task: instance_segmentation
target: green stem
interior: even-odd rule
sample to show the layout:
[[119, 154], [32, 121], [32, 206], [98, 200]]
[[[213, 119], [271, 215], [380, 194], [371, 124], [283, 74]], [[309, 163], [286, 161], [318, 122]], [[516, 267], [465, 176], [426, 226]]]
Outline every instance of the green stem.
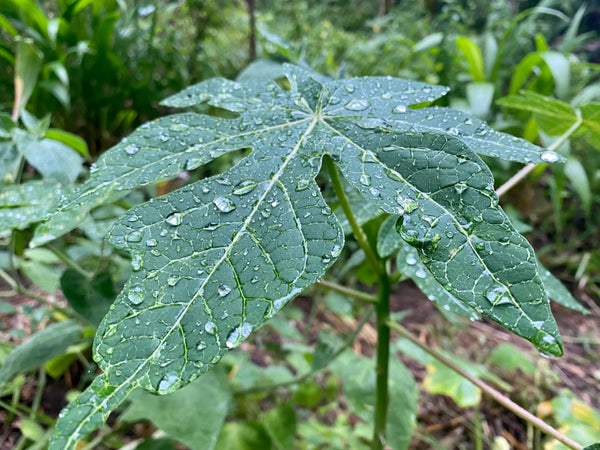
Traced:
[[356, 239], [363, 250], [370, 265], [379, 276], [378, 299], [376, 306], [377, 335], [378, 337], [376, 355], [376, 401], [374, 415], [374, 432], [372, 444], [372, 448], [378, 450], [383, 448], [385, 441], [387, 417], [388, 395], [388, 376], [390, 341], [390, 330], [388, 325], [389, 317], [389, 305], [391, 290], [391, 284], [384, 265], [376, 255], [363, 230], [358, 223], [352, 211], [346, 195], [338, 172], [334, 162], [329, 155], [325, 155], [323, 160], [332, 182], [333, 187], [341, 207], [347, 218]]
[[70, 268], [81, 274], [84, 278], [89, 279], [93, 276], [85, 270], [80, 266], [70, 257], [65, 253], [60, 250], [53, 245], [48, 243], [47, 247], [50, 251]]
[[389, 321], [388, 326], [448, 367], [462, 376], [478, 387], [485, 393], [509, 410], [543, 432], [549, 435], [569, 448], [575, 450], [581, 450], [583, 447], [558, 431], [539, 418], [511, 400], [506, 396], [486, 383], [470, 374], [466, 371], [459, 367], [450, 360], [435, 350], [429, 347], [420, 341], [407, 330], [399, 324], [395, 322]]
[[364, 251], [367, 259], [377, 274], [380, 275], [385, 273], [385, 269], [378, 257], [375, 254], [363, 230], [358, 223], [352, 211], [346, 195], [338, 172], [334, 162], [329, 155], [325, 155], [323, 159], [326, 168], [330, 176], [333, 188], [342, 209], [349, 223], [353, 233], [360, 246]]
[[388, 274], [384, 273], [380, 275], [380, 282], [378, 288], [378, 294], [379, 300], [376, 306], [377, 330], [376, 373], [376, 397], [374, 419], [374, 434], [372, 444], [372, 448], [377, 450], [382, 449], [385, 443], [388, 402], [388, 380], [389, 364], [390, 342], [390, 329], [388, 325], [390, 309], [389, 306], [390, 302], [391, 286]]
[[379, 299], [375, 296], [358, 291], [326, 280], [322, 280], [317, 283], [320, 285], [328, 288], [332, 290], [348, 296], [364, 302], [371, 303], [377, 303]]

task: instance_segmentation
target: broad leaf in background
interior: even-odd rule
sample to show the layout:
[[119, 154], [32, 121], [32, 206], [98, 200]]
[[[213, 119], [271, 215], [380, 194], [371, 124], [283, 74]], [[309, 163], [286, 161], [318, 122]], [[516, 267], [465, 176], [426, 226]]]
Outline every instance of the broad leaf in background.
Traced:
[[[538, 409], [549, 412], [553, 415], [560, 426], [558, 430], [576, 442], [586, 445], [591, 445], [592, 449], [598, 445], [592, 443], [600, 441], [600, 412], [586, 404], [569, 391], [564, 391], [558, 396], [547, 402], [542, 403]], [[556, 440], [552, 440], [546, 444], [545, 448], [549, 450], [565, 450], [569, 448]]]
[[[62, 413], [51, 442], [51, 449], [71, 449], [77, 440], [97, 428], [123, 399], [137, 387], [161, 394], [175, 391], [214, 366], [227, 351], [234, 348], [299, 293], [319, 279], [340, 254], [344, 243], [340, 224], [324, 200], [315, 181], [324, 154], [330, 154], [346, 179], [368, 202], [390, 214], [401, 214], [399, 234], [419, 251], [420, 258], [447, 291], [532, 342], [549, 356], [563, 353], [530, 245], [516, 232], [497, 204], [491, 172], [468, 145], [478, 143], [478, 150], [509, 158], [540, 162], [551, 152], [492, 131], [457, 113], [437, 109], [439, 119], [424, 117], [427, 133], [404, 133], [403, 128], [420, 125], [409, 121], [408, 106], [437, 99], [448, 89], [384, 76], [330, 81], [298, 67], [284, 66], [292, 90], [286, 91], [273, 83], [256, 82], [240, 83], [216, 78], [191, 87], [163, 102], [170, 107], [185, 107], [205, 103], [237, 113], [237, 117], [228, 119], [192, 113], [177, 114], [145, 125], [102, 156], [85, 184], [60, 205], [50, 221], [91, 209], [110, 197], [196, 168], [232, 150], [251, 149], [250, 153], [231, 169], [130, 209], [110, 230], [109, 243], [132, 254], [132, 276], [99, 327], [94, 346], [95, 357], [104, 373]], [[446, 121], [463, 119], [463, 131], [446, 130]], [[482, 135], [472, 139], [466, 135], [480, 128]]]
[[178, 391], [166, 396], [154, 396], [142, 390], [134, 391], [129, 398], [132, 404], [119, 420], [131, 422], [143, 419], [148, 419], [174, 439], [179, 441], [194, 450], [212, 450], [215, 446], [231, 404], [232, 397], [226, 374], [223, 370], [214, 370], [204, 375], [194, 382]]
[[65, 353], [68, 347], [77, 343], [83, 338], [83, 329], [81, 325], [75, 321], [68, 320], [53, 324], [34, 334], [24, 343], [16, 347], [6, 358], [0, 367], [0, 385], [6, 382], [15, 374], [24, 372], [37, 367], [52, 359]]
[[0, 236], [4, 235], [14, 229], [26, 229], [30, 224], [41, 221], [47, 214], [54, 199], [58, 196], [66, 194], [68, 190], [64, 185], [52, 180], [37, 180], [28, 182], [18, 185], [7, 185], [0, 188]]
[[[416, 425], [417, 404], [418, 390], [411, 372], [392, 354], [389, 363], [389, 409], [386, 427], [387, 445], [395, 449], [407, 449], [410, 443], [413, 431]], [[375, 406], [375, 362], [351, 351], [344, 351], [331, 365], [331, 370], [342, 379], [349, 410], [368, 422], [372, 420], [372, 412]]]

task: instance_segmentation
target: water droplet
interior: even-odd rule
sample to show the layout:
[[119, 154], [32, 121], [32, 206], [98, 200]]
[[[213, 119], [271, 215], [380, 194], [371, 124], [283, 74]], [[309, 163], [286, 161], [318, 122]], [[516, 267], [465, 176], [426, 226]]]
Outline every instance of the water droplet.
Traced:
[[191, 157], [186, 161], [185, 170], [193, 170], [197, 168], [205, 162], [200, 158], [196, 157]]
[[410, 255], [406, 258], [406, 263], [411, 266], [415, 265], [417, 263], [417, 259], [414, 256]]
[[178, 389], [183, 383], [181, 379], [178, 376], [176, 372], [169, 372], [159, 382], [157, 390], [159, 394], [164, 394], [172, 392]]
[[552, 151], [544, 151], [540, 156], [541, 159], [546, 162], [554, 162], [558, 161], [559, 157], [557, 153]]
[[173, 214], [169, 215], [166, 221], [169, 224], [175, 226], [180, 225], [182, 219], [183, 213], [171, 213]]
[[342, 248], [342, 247], [338, 245], [334, 245], [331, 251], [331, 256], [335, 258], [336, 258], [341, 254]]
[[216, 325], [214, 322], [210, 321], [206, 323], [204, 328], [206, 332], [210, 334], [214, 334], [216, 329]]
[[146, 241], [146, 245], [149, 247], [156, 247], [158, 245], [158, 241], [156, 239], [152, 238]]
[[203, 341], [201, 341], [197, 344], [196, 349], [199, 350], [203, 350], [207, 348], [207, 344]]
[[474, 133], [479, 136], [484, 136], [488, 133], [488, 129], [485, 125], [481, 125], [476, 129]]
[[231, 332], [227, 338], [226, 343], [227, 348], [234, 348], [238, 346], [241, 342], [249, 336], [252, 330], [252, 325], [247, 323], [243, 323], [243, 324], [236, 328]]
[[219, 286], [218, 291], [218, 295], [221, 297], [223, 297], [227, 295], [231, 292], [231, 287], [228, 286], [224, 284], [223, 284]]
[[360, 183], [366, 186], [369, 186], [371, 183], [371, 178], [370, 176], [366, 174], [362, 174], [359, 180]]
[[406, 113], [407, 109], [406, 105], [400, 104], [395, 107], [392, 112], [395, 113]]
[[140, 253], [132, 255], [131, 263], [133, 271], [139, 271], [142, 269], [143, 265], [143, 257], [141, 253]]
[[464, 124], [468, 125], [472, 125], [473, 124], [473, 120], [470, 118], [468, 118], [464, 120]]
[[304, 190], [308, 188], [310, 184], [309, 180], [299, 180], [296, 187], [296, 191], [300, 191]]
[[357, 99], [351, 101], [345, 105], [344, 106], [346, 109], [354, 111], [361, 111], [365, 110], [370, 107], [370, 103], [366, 100], [362, 99]]
[[188, 125], [181, 123], [174, 123], [176, 124], [172, 124], [169, 128], [170, 131], [179, 132], [183, 131], [187, 129], [188, 129]]
[[256, 181], [251, 180], [247, 180], [240, 183], [239, 183], [233, 191], [234, 194], [240, 196], [249, 193], [253, 190], [254, 190], [257, 185]]
[[212, 364], [215, 364], [219, 362], [221, 358], [221, 356], [219, 355], [215, 355], [211, 361]]
[[131, 144], [125, 147], [125, 152], [130, 155], [133, 155], [137, 153], [140, 149], [137, 145]]
[[143, 236], [143, 233], [139, 231], [133, 231], [126, 236], [125, 239], [127, 242], [131, 242], [136, 243], [141, 241]]
[[426, 278], [427, 274], [426, 273], [423, 269], [419, 269], [415, 272], [415, 276], [422, 279]]
[[427, 86], [423, 87], [422, 91], [427, 94], [430, 93], [431, 93], [432, 89], [430, 86]]
[[216, 197], [213, 202], [220, 212], [227, 213], [233, 211], [236, 207], [234, 203], [230, 200], [224, 197]]
[[132, 304], [137, 305], [138, 305], [143, 302], [144, 298], [144, 289], [139, 285], [135, 285], [130, 288], [128, 294], [127, 293], [127, 298]]
[[179, 282], [181, 278], [179, 276], [175, 275], [170, 275], [167, 280], [167, 284], [170, 286], [174, 286]]
[[353, 93], [355, 89], [353, 84], [351, 83], [344, 85], [344, 87], [348, 93]]

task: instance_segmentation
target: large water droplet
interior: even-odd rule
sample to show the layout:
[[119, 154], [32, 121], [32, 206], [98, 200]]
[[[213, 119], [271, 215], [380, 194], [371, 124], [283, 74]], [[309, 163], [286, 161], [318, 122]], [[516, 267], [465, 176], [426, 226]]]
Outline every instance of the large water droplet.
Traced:
[[425, 279], [427, 275], [425, 271], [423, 269], [419, 269], [415, 272], [415, 276], [422, 279]]
[[415, 265], [417, 263], [417, 259], [414, 256], [410, 255], [406, 258], [406, 263], [411, 266]]
[[359, 180], [360, 183], [366, 186], [369, 186], [371, 183], [371, 178], [370, 176], [366, 174], [362, 174]]
[[406, 113], [407, 109], [406, 105], [404, 105], [400, 104], [395, 107], [392, 112], [395, 113]]
[[546, 162], [554, 162], [558, 161], [559, 157], [559, 156], [556, 152], [550, 151], [544, 151], [540, 156], [541, 159]]
[[152, 238], [146, 241], [146, 245], [149, 247], [156, 247], [158, 245], [158, 241], [156, 239]]
[[197, 168], [201, 165], [202, 165], [204, 161], [200, 158], [196, 157], [191, 157], [186, 161], [185, 170], [193, 170]]
[[159, 394], [164, 394], [168, 393], [173, 392], [179, 388], [183, 384], [181, 380], [178, 376], [176, 372], [169, 372], [161, 379], [158, 385], [158, 390], [157, 388]]
[[188, 129], [188, 125], [180, 123], [176, 123], [172, 125], [169, 128], [170, 131], [179, 132], [183, 131], [187, 129]]
[[171, 225], [176, 226], [180, 224], [182, 219], [183, 213], [172, 213], [166, 220], [166, 222]]
[[130, 155], [133, 155], [137, 153], [140, 149], [137, 145], [131, 144], [125, 147], [125, 152]]
[[206, 323], [204, 328], [206, 332], [210, 334], [214, 334], [216, 329], [216, 325], [214, 322], [210, 321]]
[[131, 242], [136, 243], [141, 241], [143, 236], [143, 233], [139, 231], [133, 231], [126, 236], [125, 239], [127, 242]]
[[344, 105], [344, 108], [354, 111], [361, 111], [365, 110], [370, 107], [370, 103], [366, 100], [362, 99], [355, 99]]
[[179, 276], [175, 275], [170, 275], [167, 280], [167, 284], [170, 286], [174, 286], [179, 282], [181, 278]]
[[196, 349], [199, 350], [203, 350], [207, 348], [207, 346], [206, 342], [202, 341], [201, 341], [197, 344]]
[[296, 187], [296, 191], [301, 191], [307, 189], [309, 186], [309, 180], [299, 180]]
[[227, 285], [223, 284], [219, 286], [218, 291], [218, 295], [221, 297], [223, 297], [227, 295], [231, 292], [231, 287], [230, 287]]
[[247, 180], [240, 183], [239, 183], [233, 191], [234, 194], [240, 196], [249, 193], [253, 190], [254, 190], [257, 185], [256, 181], [251, 180]]
[[236, 207], [234, 203], [230, 200], [224, 197], [216, 197], [213, 202], [219, 211], [226, 213], [233, 211]]
[[136, 285], [131, 287], [127, 295], [127, 299], [134, 305], [138, 305], [143, 302], [144, 298], [144, 290], [141, 285]]
[[231, 332], [227, 338], [226, 343], [227, 348], [234, 348], [238, 346], [242, 341], [248, 337], [252, 330], [252, 325], [247, 323], [243, 323], [243, 324], [236, 328]]

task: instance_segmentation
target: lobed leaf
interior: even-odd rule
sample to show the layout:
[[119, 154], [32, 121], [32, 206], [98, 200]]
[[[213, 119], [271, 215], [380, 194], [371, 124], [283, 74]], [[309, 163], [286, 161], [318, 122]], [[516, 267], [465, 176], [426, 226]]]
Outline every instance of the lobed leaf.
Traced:
[[292, 90], [286, 91], [266, 82], [239, 83], [220, 79], [210, 80], [189, 88], [165, 101], [168, 106], [191, 106], [204, 103], [236, 113], [234, 118], [221, 118], [192, 113], [177, 114], [145, 125], [102, 156], [88, 181], [60, 206], [50, 222], [66, 214], [78, 214], [129, 190], [191, 170], [232, 150], [249, 149], [249, 154], [233, 168], [131, 209], [111, 229], [108, 239], [115, 247], [131, 253], [133, 274], [100, 325], [94, 345], [94, 357], [104, 372], [77, 400], [67, 407], [57, 424], [50, 449], [71, 449], [78, 439], [98, 427], [116, 405], [137, 386], [160, 395], [177, 390], [213, 366], [294, 297], [322, 277], [341, 252], [345, 240], [340, 223], [322, 197], [316, 181], [323, 154], [330, 154], [350, 184], [375, 208], [402, 215], [400, 235], [419, 250], [419, 256], [439, 282], [457, 298], [528, 339], [549, 354], [561, 354], [560, 338], [550, 312], [531, 247], [512, 227], [497, 203], [490, 171], [465, 142], [442, 130], [444, 120], [424, 119], [435, 133], [398, 133], [404, 121], [395, 119], [405, 105], [431, 101], [447, 92], [445, 88], [386, 77], [331, 81], [289, 64], [284, 69]]

